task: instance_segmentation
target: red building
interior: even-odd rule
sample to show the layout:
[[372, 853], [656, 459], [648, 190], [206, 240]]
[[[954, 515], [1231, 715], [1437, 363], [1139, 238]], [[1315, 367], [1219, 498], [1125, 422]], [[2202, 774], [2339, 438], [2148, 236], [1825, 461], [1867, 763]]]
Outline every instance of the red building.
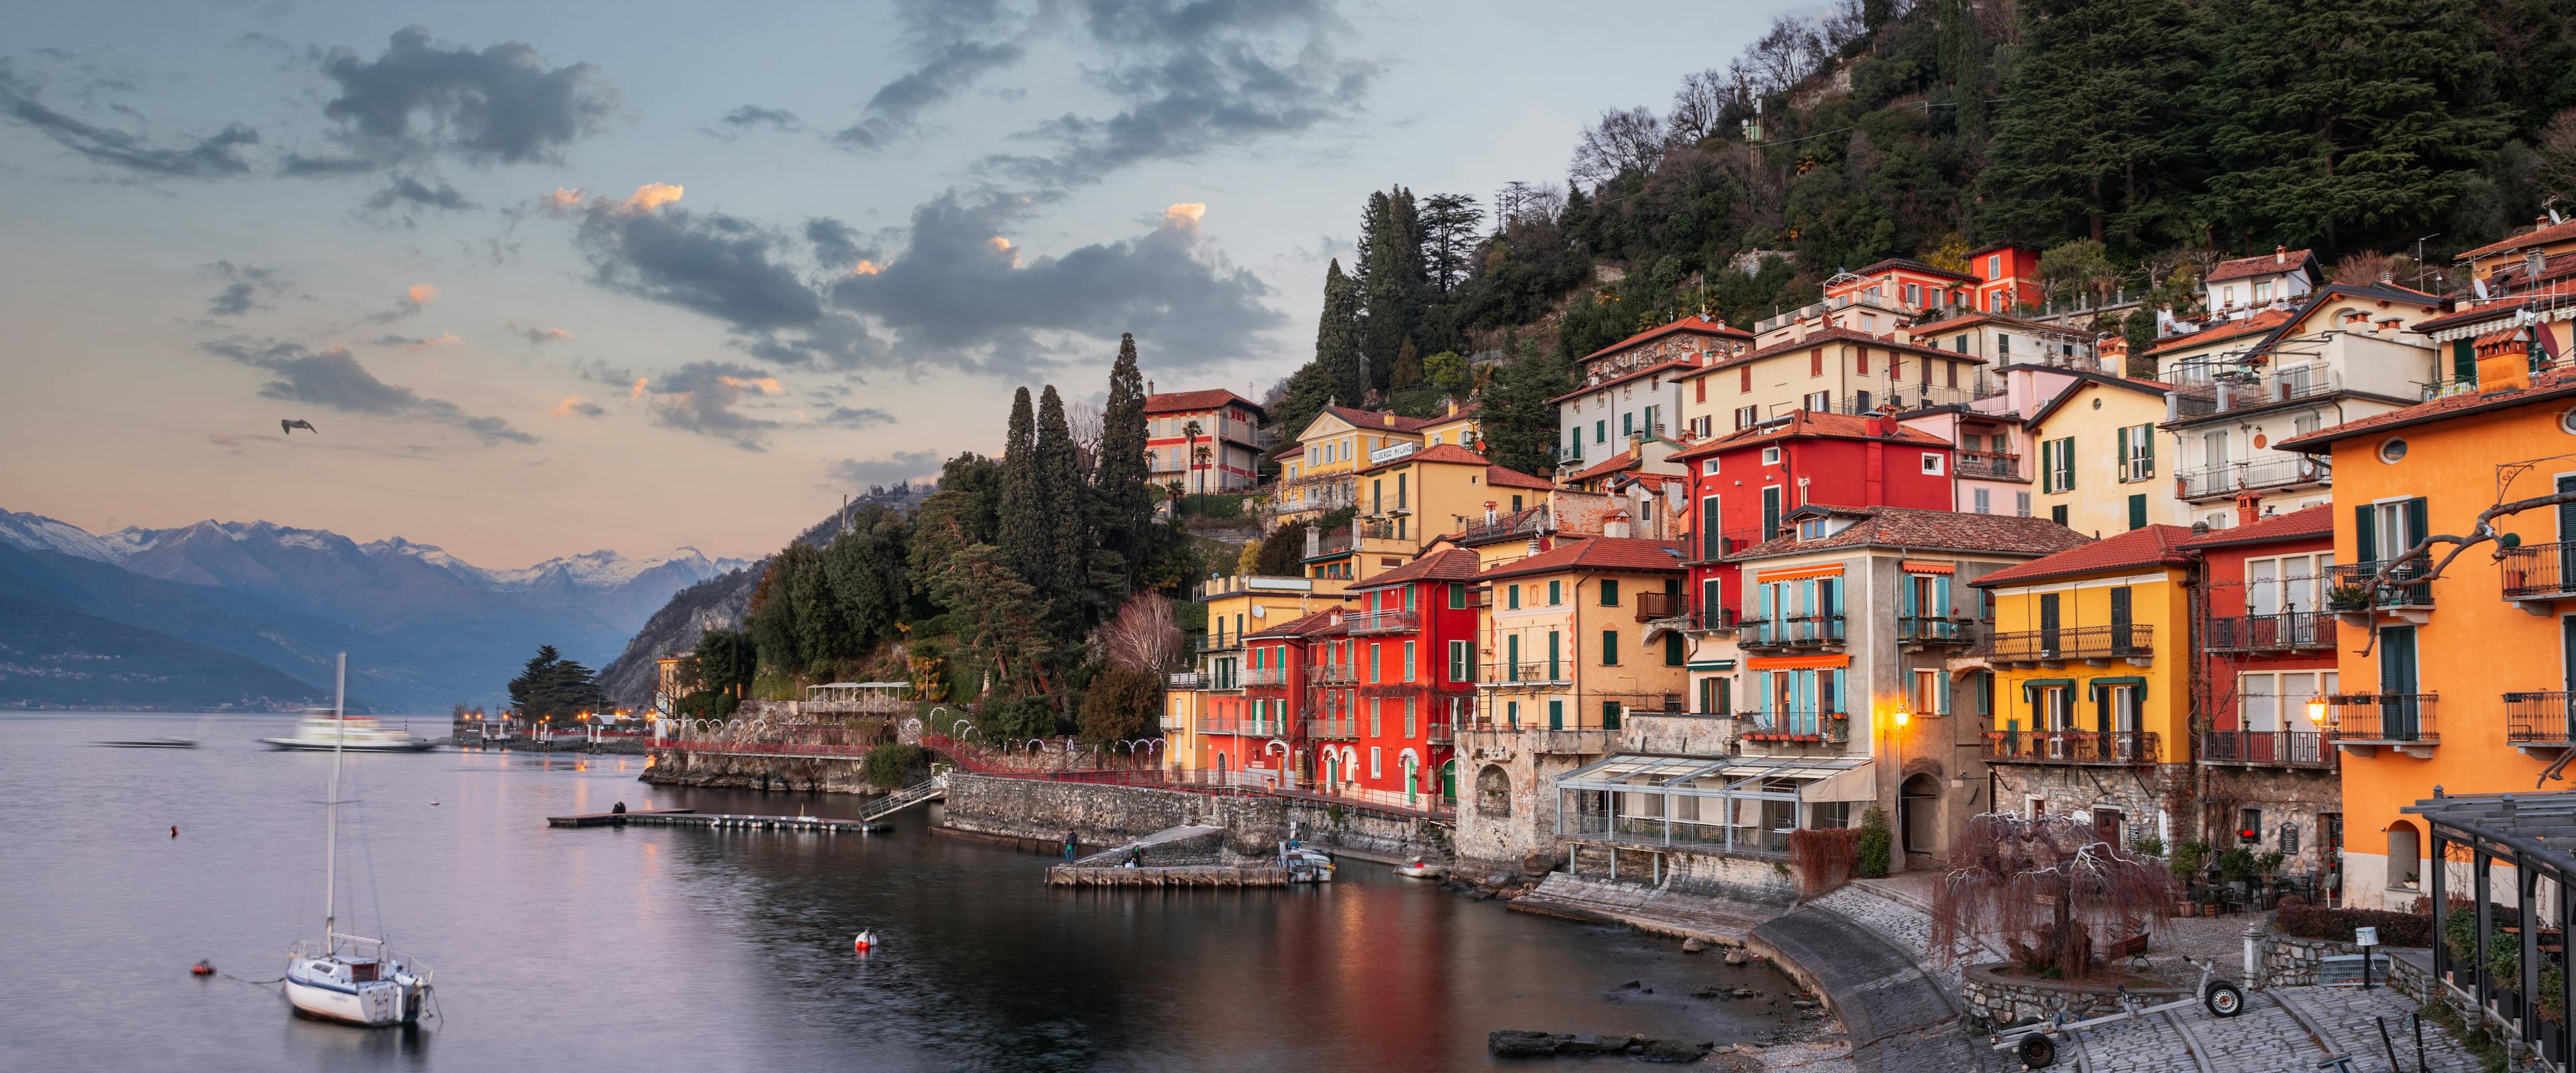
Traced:
[[[2231, 833], [2218, 849], [2242, 844], [2258, 853], [2277, 849], [2327, 879], [2327, 894], [2338, 894], [2342, 822], [2338, 748], [2309, 707], [2310, 700], [2339, 693], [2337, 617], [2324, 604], [2333, 557], [2333, 506], [2320, 505], [2197, 536], [2182, 546], [2200, 562], [2203, 596], [2195, 630], [2193, 721], [2199, 727], [2192, 756], [2203, 772], [2204, 830]], [[2299, 832], [2314, 832], [2314, 845], [2302, 846], [2293, 841]], [[2283, 831], [2281, 843], [2263, 845], [2263, 833]]]
[[1739, 595], [1735, 568], [1721, 558], [1780, 534], [1787, 514], [1809, 504], [1849, 507], [1893, 506], [1929, 510], [1951, 510], [1955, 501], [1953, 444], [1934, 435], [1900, 425], [1891, 415], [1852, 416], [1800, 410], [1672, 455], [1688, 471], [1691, 536], [1686, 542], [1691, 588], [1697, 608], [1736, 609]]
[[1979, 249], [1969, 255], [1972, 270], [1977, 276], [1971, 306], [1974, 310], [1991, 313], [2008, 313], [2018, 309], [2039, 307], [2046, 300], [2041, 281], [2038, 250], [2000, 243]]
[[1828, 301], [1858, 301], [1891, 310], [1906, 311], [1945, 307], [1961, 303], [1968, 288], [1978, 282], [1972, 277], [1906, 258], [1887, 258], [1854, 272], [1841, 273], [1826, 281], [1824, 290]]
[[1258, 405], [1224, 389], [1161, 394], [1149, 394], [1145, 407], [1151, 482], [1161, 489], [1178, 482], [1184, 494], [1215, 493], [1248, 489], [1258, 481], [1259, 429], [1265, 411]]
[[1411, 562], [1379, 574], [1350, 591], [1362, 602], [1343, 618], [1357, 681], [1354, 712], [1330, 766], [1335, 789], [1356, 788], [1373, 800], [1410, 806], [1455, 802], [1452, 728], [1465, 721], [1473, 704], [1480, 600], [1473, 581], [1479, 569], [1479, 555], [1463, 548], [1437, 546]]
[[1312, 640], [1338, 633], [1342, 611], [1337, 606], [1244, 637], [1243, 665], [1236, 683], [1212, 683], [1212, 689], [1240, 688], [1240, 696], [1208, 695], [1200, 722], [1201, 766], [1217, 772], [1249, 772], [1254, 780], [1276, 786], [1297, 784], [1300, 727], [1296, 725], [1313, 687]]

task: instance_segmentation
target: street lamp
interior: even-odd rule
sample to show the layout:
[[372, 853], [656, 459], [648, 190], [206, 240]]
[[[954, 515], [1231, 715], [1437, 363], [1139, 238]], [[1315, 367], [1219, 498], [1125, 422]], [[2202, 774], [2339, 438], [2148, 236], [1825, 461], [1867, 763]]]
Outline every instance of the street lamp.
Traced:
[[2320, 695], [2314, 695], [2305, 703], [2306, 715], [2312, 726], [2321, 727], [2325, 719], [2327, 706], [2325, 699]]

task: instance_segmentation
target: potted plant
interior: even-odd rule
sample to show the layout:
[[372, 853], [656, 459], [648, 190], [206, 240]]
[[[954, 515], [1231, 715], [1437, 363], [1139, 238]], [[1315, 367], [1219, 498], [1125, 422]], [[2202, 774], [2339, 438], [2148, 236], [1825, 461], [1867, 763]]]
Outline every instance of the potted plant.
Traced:
[[2490, 975], [2494, 1008], [2500, 1015], [2510, 1018], [2519, 1018], [2519, 996], [2514, 989], [2519, 986], [2520, 976], [2519, 949], [2514, 937], [2500, 934], [2489, 943], [2488, 957], [2483, 967]]
[[2541, 967], [2535, 1013], [2548, 1027], [2540, 1033], [2543, 1051], [2550, 1062], [2564, 1065], [2566, 1058], [2565, 1034], [2563, 1019], [2565, 1007], [2565, 973], [2562, 966], [2549, 964]]
[[2449, 975], [2453, 984], [2465, 989], [2474, 987], [2479, 967], [2474, 954], [2478, 947], [2475, 909], [2463, 906], [2452, 910], [2444, 919], [2442, 927], [2442, 940], [2448, 954]]
[[2326, 592], [2326, 601], [2329, 608], [2338, 613], [2358, 613], [2368, 611], [2371, 605], [2370, 592], [2366, 586], [2355, 584], [2333, 586]]

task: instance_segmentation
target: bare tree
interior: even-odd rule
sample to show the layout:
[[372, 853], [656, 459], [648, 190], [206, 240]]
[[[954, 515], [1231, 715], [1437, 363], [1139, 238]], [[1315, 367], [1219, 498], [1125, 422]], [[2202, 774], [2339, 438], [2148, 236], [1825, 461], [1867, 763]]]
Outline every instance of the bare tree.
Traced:
[[1739, 73], [1722, 72], [1713, 68], [1685, 75], [1680, 88], [1675, 92], [1673, 107], [1666, 121], [1670, 141], [1677, 146], [1691, 144], [1721, 135], [1724, 114], [1732, 107], [1749, 104], [1749, 95]]
[[1768, 31], [1746, 48], [1744, 56], [1756, 88], [1765, 95], [1788, 90], [1821, 68], [1829, 53], [1829, 48], [1813, 20], [1784, 15], [1776, 18]]
[[[2541, 464], [2575, 458], [2575, 453], [2498, 464], [2495, 502], [2475, 516], [2467, 534], [2427, 534], [2406, 551], [2381, 561], [2363, 586], [2364, 596], [2373, 606], [2381, 602], [2383, 594], [2403, 589], [2419, 589], [2442, 577], [2453, 562], [2470, 549], [2489, 544], [2497, 545], [2491, 557], [2501, 565], [2510, 550], [2493, 524], [2497, 519], [2576, 502], [2576, 491], [2555, 491], [2548, 494], [2505, 500], [2514, 482]], [[2374, 650], [2379, 628], [2375, 616], [2367, 641], [2358, 654], [2367, 655]], [[2432, 555], [2436, 547], [2448, 548], [2437, 561]]]
[[1089, 401], [1073, 401], [1066, 404], [1066, 414], [1071, 440], [1075, 448], [1079, 464], [1086, 473], [1096, 468], [1099, 457], [1099, 450], [1105, 429], [1105, 415], [1098, 405]]
[[1863, 0], [1836, 0], [1819, 24], [1819, 36], [1828, 50], [1839, 51], [1845, 44], [1868, 35], [1869, 25], [1864, 13]]
[[1960, 948], [1960, 941], [1984, 934], [2002, 934], [2017, 957], [2035, 970], [2053, 969], [2066, 978], [2080, 978], [2105, 967], [2094, 955], [2096, 938], [2115, 942], [2148, 927], [2160, 927], [2181, 895], [2180, 884], [2163, 861], [2119, 848], [2088, 822], [2064, 815], [2025, 817], [2008, 813], [1987, 813], [1971, 817], [1952, 859], [1961, 863], [1940, 877], [1933, 895], [1931, 947], [1946, 953]]
[[1647, 108], [1640, 106], [1625, 110], [1605, 109], [1599, 122], [1583, 130], [1572, 161], [1572, 174], [1578, 179], [1598, 186], [1628, 171], [1650, 172], [1666, 150], [1666, 135], [1663, 120]]
[[1104, 656], [1112, 666], [1158, 675], [1179, 665], [1183, 657], [1186, 639], [1178, 625], [1171, 600], [1157, 593], [1144, 591], [1128, 599], [1100, 629], [1100, 646]]
[[2544, 189], [2557, 201], [2576, 204], [2576, 109], [2568, 109], [2555, 114], [2538, 133], [2536, 152], [2538, 163], [2536, 175]]

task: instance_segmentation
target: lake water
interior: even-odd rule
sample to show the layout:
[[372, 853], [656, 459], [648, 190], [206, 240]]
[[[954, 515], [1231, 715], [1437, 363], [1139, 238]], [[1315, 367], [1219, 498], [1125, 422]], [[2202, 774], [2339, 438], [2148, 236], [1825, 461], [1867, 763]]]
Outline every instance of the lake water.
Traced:
[[[0, 715], [0, 1069], [491, 1069], [527, 1062], [581, 1069], [1040, 1069], [1085, 1070], [1487, 1069], [1486, 1032], [1515, 1027], [1729, 1041], [1765, 1036], [1785, 1003], [1691, 999], [1711, 985], [1786, 991], [1775, 972], [1681, 953], [1672, 941], [1506, 911], [1391, 876], [1384, 867], [1348, 859], [1332, 886], [1258, 891], [1059, 891], [1039, 882], [1048, 857], [931, 834], [917, 809], [885, 836], [546, 827], [546, 815], [651, 807], [849, 816], [856, 798], [645, 787], [639, 758], [466, 751], [350, 758], [341, 838], [343, 930], [382, 934], [434, 971], [440, 1017], [419, 1030], [350, 1028], [295, 1019], [273, 987], [186, 973], [200, 957], [247, 981], [278, 978], [288, 943], [321, 931], [322, 807], [329, 755], [267, 752], [255, 739], [288, 732], [286, 716]], [[108, 750], [91, 741], [168, 735], [200, 740], [198, 750]], [[863, 958], [849, 947], [858, 929], [876, 928], [884, 946]], [[444, 720], [418, 720], [415, 733], [443, 734]]]

